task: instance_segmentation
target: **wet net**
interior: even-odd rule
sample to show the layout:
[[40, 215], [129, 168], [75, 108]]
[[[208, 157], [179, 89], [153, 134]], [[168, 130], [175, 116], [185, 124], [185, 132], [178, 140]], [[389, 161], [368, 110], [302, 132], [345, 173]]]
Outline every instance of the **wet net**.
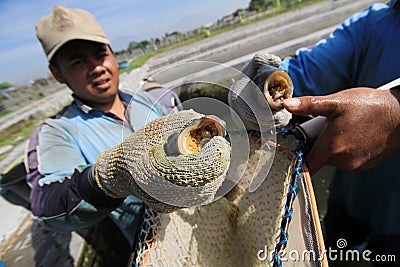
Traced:
[[256, 165], [261, 154], [259, 138], [249, 137], [250, 149], [249, 162], [235, 166], [235, 171], [244, 173], [237, 185], [225, 196], [210, 204], [198, 207], [181, 209], [169, 214], [158, 213], [148, 208], [146, 209], [133, 266], [228, 266], [322, 266], [326, 265], [323, 253], [324, 248], [315, 201], [309, 177], [302, 166], [302, 154], [291, 150], [283, 146], [271, 143], [267, 146], [271, 153], [271, 160], [274, 153], [272, 168], [263, 183], [252, 193], [248, 188], [255, 174]]

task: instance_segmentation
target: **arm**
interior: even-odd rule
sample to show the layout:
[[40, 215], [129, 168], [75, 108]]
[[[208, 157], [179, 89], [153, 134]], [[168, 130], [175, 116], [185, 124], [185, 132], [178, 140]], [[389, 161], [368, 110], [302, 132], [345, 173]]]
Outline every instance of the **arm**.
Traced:
[[310, 172], [315, 173], [323, 166], [327, 164], [346, 170], [365, 170], [375, 166], [388, 157], [400, 150], [400, 93], [399, 89], [383, 90], [376, 90], [369, 88], [354, 88], [326, 96], [313, 97], [309, 96], [285, 100], [284, 105], [287, 110], [298, 115], [319, 115], [327, 117], [325, 124], [307, 157]]
[[[42, 124], [32, 133], [27, 151], [27, 165], [28, 169], [27, 180], [32, 189], [30, 194], [32, 212], [40, 220], [42, 225], [51, 230], [62, 231], [71, 231], [87, 227], [98, 222], [119, 205], [123, 201], [110, 198], [98, 191], [92, 189], [86, 181], [90, 181], [90, 166], [85, 159], [80, 156], [81, 154], [78, 148], [73, 145], [73, 141], [69, 140], [67, 136], [48, 134], [50, 129], [44, 130], [45, 134], [42, 133], [43, 128], [50, 127]], [[48, 138], [53, 142], [47, 142]], [[39, 135], [41, 141], [39, 144]]]
[[358, 72], [363, 64], [367, 64], [362, 56], [363, 49], [367, 44], [365, 39], [367, 35], [366, 31], [373, 31], [372, 27], [369, 27], [368, 21], [368, 17], [371, 13], [371, 7], [363, 12], [354, 15], [346, 20], [337, 28], [332, 32], [328, 39], [319, 41], [316, 45], [311, 48], [302, 48], [297, 51], [294, 58], [286, 58], [279, 67], [288, 72], [294, 84], [294, 95], [298, 96], [309, 95], [321, 95], [330, 94], [348, 88], [356, 87], [356, 83]]
[[[95, 117], [89, 114], [81, 113], [81, 109], [75, 104], [67, 107], [54, 119], [46, 120], [31, 136], [27, 153], [27, 166], [28, 172], [27, 181], [31, 186], [31, 196], [32, 212], [47, 229], [59, 231], [71, 231], [89, 226], [99, 221], [120, 205], [123, 199], [114, 199], [106, 196], [92, 183], [93, 167], [100, 153], [115, 146], [130, 134], [132, 129], [136, 131], [152, 120], [166, 114], [166, 110], [159, 105], [154, 105], [154, 99], [145, 94], [137, 94], [131, 99], [125, 94], [125, 100], [130, 101], [127, 111], [129, 122], [129, 127], [124, 127], [122, 123], [110, 119], [104, 114], [99, 117]], [[133, 210], [139, 210], [143, 204], [138, 200], [134, 207], [129, 203]], [[138, 116], [134, 114], [146, 114], [146, 116]]]
[[[190, 111], [183, 111], [157, 119], [132, 134], [118, 145], [101, 153], [94, 165], [82, 165], [85, 161], [79, 149], [75, 148], [73, 139], [69, 139], [67, 134], [56, 136], [54, 132], [50, 134], [51, 127], [45, 128], [40, 136], [43, 144], [37, 152], [44, 151], [40, 156], [41, 161], [47, 163], [45, 167], [30, 165], [31, 173], [29, 179], [32, 184], [32, 211], [45, 223], [48, 228], [61, 231], [70, 231], [91, 225], [104, 217], [121, 203], [125, 197], [133, 195], [141, 199], [147, 204], [158, 211], [171, 211], [181, 207], [189, 206], [211, 200], [222, 182], [229, 163], [230, 148], [228, 142], [220, 136], [215, 136], [204, 145], [196, 137], [191, 135], [201, 146], [201, 152], [176, 155], [176, 151], [165, 147], [164, 143], [168, 140], [168, 144], [182, 141], [181, 134], [175, 142], [170, 137], [178, 133], [187, 134], [192, 133], [192, 127], [211, 131], [217, 135], [223, 135], [222, 127], [215, 119]], [[192, 172], [188, 166], [196, 166], [196, 173]], [[183, 149], [188, 149], [186, 145], [176, 145]], [[171, 151], [172, 155], [166, 152]]]

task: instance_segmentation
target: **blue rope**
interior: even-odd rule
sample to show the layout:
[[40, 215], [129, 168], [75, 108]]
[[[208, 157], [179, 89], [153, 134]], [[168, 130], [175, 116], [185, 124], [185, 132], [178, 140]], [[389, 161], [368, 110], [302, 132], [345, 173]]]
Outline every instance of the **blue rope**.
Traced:
[[[280, 240], [276, 246], [273, 255], [273, 259], [276, 266], [282, 267], [282, 262], [278, 255], [279, 251], [285, 247], [288, 241], [289, 237], [286, 231], [288, 225], [292, 219], [293, 211], [292, 204], [296, 197], [299, 186], [298, 184], [301, 178], [302, 167], [303, 159], [303, 154], [300, 150], [296, 150], [296, 165], [292, 173], [292, 178], [293, 184], [290, 184], [289, 189], [287, 196], [288, 201], [286, 202], [285, 209], [285, 213], [282, 220], [280, 228], [281, 233], [280, 236]], [[288, 132], [284, 130], [285, 134]]]
[[287, 137], [290, 132], [291, 132], [292, 128], [290, 128], [284, 129], [286, 128], [282, 129], [275, 133], [278, 135], [280, 135], [284, 137]]
[[288, 219], [289, 221], [290, 222], [292, 218], [293, 211], [294, 211], [292, 207], [290, 210], [288, 206], [285, 206], [286, 212], [283, 218], [284, 219]]

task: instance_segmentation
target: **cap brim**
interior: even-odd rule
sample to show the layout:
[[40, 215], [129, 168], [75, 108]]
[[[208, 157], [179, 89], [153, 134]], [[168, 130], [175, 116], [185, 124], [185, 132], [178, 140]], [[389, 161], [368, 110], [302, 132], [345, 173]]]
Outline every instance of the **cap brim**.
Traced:
[[96, 42], [105, 44], [109, 44], [109, 43], [108, 39], [102, 36], [84, 35], [75, 35], [77, 34], [69, 36], [64, 36], [63, 40], [61, 41], [53, 48], [51, 50], [47, 55], [48, 61], [52, 61], [51, 60], [57, 51], [65, 44], [70, 41], [77, 40], [83, 40]]

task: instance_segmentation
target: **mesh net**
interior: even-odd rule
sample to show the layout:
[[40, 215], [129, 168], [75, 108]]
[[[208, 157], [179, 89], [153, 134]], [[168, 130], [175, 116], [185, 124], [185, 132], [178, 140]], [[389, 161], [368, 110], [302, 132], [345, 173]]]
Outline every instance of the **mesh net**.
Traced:
[[[244, 175], [236, 186], [224, 197], [205, 206], [181, 209], [168, 214], [157, 213], [149, 208], [146, 209], [137, 249], [135, 261], [135, 266], [272, 266], [282, 264], [272, 257], [278, 244], [282, 239], [281, 227], [284, 216], [287, 216], [287, 199], [292, 178], [293, 168], [296, 162], [296, 156], [291, 150], [272, 144], [268, 148], [275, 153], [271, 170], [262, 184], [256, 191], [250, 192], [248, 188], [254, 176], [260, 153], [260, 145], [257, 139], [250, 138], [250, 156], [248, 162], [234, 166], [234, 171], [241, 172], [245, 168]], [[296, 210], [290, 225], [294, 231], [289, 230], [290, 240], [286, 247], [299, 252], [309, 249], [315, 249], [318, 257], [321, 248], [317, 237], [319, 225], [315, 225], [315, 217], [311, 215], [312, 211], [307, 185], [300, 184], [299, 194], [294, 204]], [[321, 266], [321, 260], [284, 262], [284, 266]]]

